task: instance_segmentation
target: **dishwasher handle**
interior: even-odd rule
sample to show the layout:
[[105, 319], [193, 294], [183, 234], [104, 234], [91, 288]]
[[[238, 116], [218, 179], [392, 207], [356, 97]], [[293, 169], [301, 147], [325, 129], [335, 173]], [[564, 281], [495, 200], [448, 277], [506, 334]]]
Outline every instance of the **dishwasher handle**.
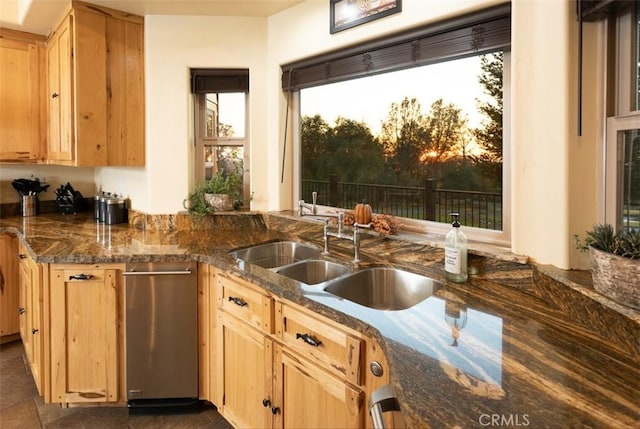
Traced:
[[387, 411], [400, 411], [400, 407], [395, 395], [393, 387], [389, 384], [387, 384], [372, 392], [369, 401], [369, 411], [372, 423], [374, 429], [387, 429], [383, 416], [383, 413]]
[[156, 275], [189, 275], [193, 272], [190, 270], [185, 270], [183, 271], [131, 271], [127, 272], [127, 271], [123, 272], [123, 276], [133, 276]]

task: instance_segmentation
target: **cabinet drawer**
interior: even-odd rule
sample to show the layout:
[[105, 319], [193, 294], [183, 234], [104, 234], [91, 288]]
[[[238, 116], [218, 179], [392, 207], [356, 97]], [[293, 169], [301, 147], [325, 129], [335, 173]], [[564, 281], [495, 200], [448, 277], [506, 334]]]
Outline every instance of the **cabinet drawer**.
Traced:
[[60, 277], [64, 282], [78, 282], [82, 281], [105, 282], [107, 271], [104, 269], [90, 266], [83, 268], [64, 269], [58, 268], [51, 268], [52, 276]]
[[334, 373], [340, 377], [356, 385], [361, 385], [361, 370], [362, 340], [356, 336], [316, 316], [284, 303], [277, 303], [276, 307], [277, 335], [286, 346], [304, 356], [308, 359]]
[[216, 276], [218, 287], [218, 307], [246, 322], [250, 325], [268, 334], [272, 333], [272, 318], [273, 300], [267, 295], [260, 292], [241, 279], [223, 274]]

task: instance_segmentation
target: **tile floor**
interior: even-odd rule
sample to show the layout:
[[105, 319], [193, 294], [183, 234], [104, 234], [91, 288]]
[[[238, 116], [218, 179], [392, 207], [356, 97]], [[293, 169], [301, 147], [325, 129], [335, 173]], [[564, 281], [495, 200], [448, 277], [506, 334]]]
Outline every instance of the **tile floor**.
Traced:
[[32, 377], [27, 365], [23, 347], [20, 341], [0, 345], [0, 429], [152, 429], [189, 429], [193, 428], [212, 429], [231, 429], [229, 423], [224, 420], [211, 405], [205, 406], [202, 412], [194, 414], [156, 415], [129, 415], [127, 407], [62, 408], [55, 404], [45, 404], [38, 394]]

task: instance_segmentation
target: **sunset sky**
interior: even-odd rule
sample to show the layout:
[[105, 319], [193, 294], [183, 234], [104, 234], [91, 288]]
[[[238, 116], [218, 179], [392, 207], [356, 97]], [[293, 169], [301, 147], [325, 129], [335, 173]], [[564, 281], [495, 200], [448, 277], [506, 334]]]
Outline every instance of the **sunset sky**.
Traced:
[[483, 92], [483, 88], [477, 81], [481, 72], [479, 56], [468, 58], [368, 77], [305, 89], [301, 90], [301, 114], [305, 116], [321, 115], [331, 126], [338, 116], [364, 122], [369, 125], [374, 135], [380, 134], [381, 122], [385, 120], [393, 102], [400, 103], [404, 97], [417, 98], [421, 105], [423, 114], [427, 114], [432, 103], [442, 97], [445, 103], [453, 103], [468, 115], [468, 126], [477, 128], [483, 118], [477, 110], [476, 97], [484, 101], [488, 98]]

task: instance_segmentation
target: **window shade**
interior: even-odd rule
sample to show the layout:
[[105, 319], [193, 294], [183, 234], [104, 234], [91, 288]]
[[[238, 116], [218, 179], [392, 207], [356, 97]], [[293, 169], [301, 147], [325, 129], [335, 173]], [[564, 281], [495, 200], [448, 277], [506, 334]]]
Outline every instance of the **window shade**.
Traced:
[[249, 69], [191, 69], [191, 91], [196, 94], [209, 93], [249, 92]]
[[616, 12], [616, 10], [625, 6], [632, 6], [637, 0], [580, 0], [578, 4], [583, 21], [595, 21], [606, 18], [611, 14]]
[[511, 7], [508, 3], [405, 32], [371, 41], [336, 51], [287, 64], [282, 66], [282, 89], [287, 90], [295, 90], [385, 72], [438, 62], [448, 59], [480, 54], [511, 46]]

